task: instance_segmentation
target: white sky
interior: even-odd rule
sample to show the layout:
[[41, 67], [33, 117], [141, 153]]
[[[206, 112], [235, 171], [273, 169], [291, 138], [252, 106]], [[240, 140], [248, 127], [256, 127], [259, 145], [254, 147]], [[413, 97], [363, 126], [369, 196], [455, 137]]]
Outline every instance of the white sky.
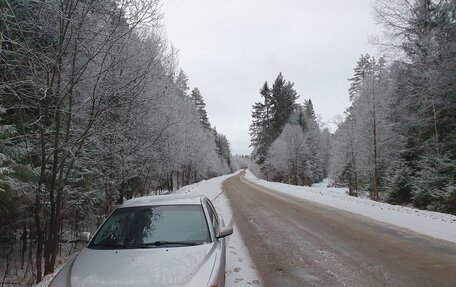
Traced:
[[232, 153], [250, 154], [250, 137], [248, 130], [251, 120], [251, 108], [256, 101], [260, 101], [259, 89], [266, 80], [271, 84], [281, 71], [286, 79], [295, 83], [295, 87], [300, 97], [298, 101], [302, 103], [304, 99], [312, 99], [316, 113], [321, 115], [325, 122], [331, 122], [336, 114], [342, 114], [348, 104], [348, 78], [352, 77], [354, 67], [361, 53], [369, 53], [374, 56], [376, 49], [368, 44], [368, 38], [378, 31], [371, 13], [370, 1], [366, 0], [222, 0], [164, 0], [162, 9], [166, 32], [170, 41], [178, 50], [179, 65], [189, 77], [189, 87], [199, 87], [206, 102], [206, 107], [211, 124], [216, 127], [217, 131], [226, 135], [231, 144]]

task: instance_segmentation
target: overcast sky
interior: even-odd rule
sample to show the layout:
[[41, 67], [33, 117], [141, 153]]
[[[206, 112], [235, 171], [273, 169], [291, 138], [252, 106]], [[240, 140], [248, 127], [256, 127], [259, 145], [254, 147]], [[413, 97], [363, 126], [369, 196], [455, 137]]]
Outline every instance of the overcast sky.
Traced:
[[179, 64], [189, 77], [189, 87], [199, 87], [205, 100], [210, 123], [221, 133], [225, 134], [230, 142], [233, 154], [249, 154], [251, 150], [249, 146], [250, 140], [248, 129], [251, 122], [251, 108], [256, 101], [260, 101], [259, 89], [265, 81], [272, 83], [280, 71], [284, 74], [285, 79], [295, 83], [295, 88], [300, 96], [299, 103], [308, 98], [312, 99], [316, 113], [321, 115], [325, 122], [331, 122], [336, 114], [342, 114], [348, 105], [348, 78], [352, 77], [354, 67], [361, 53], [375, 54], [376, 49], [368, 44], [369, 36], [375, 34], [378, 29], [371, 14], [370, 1], [364, 0], [321, 0], [164, 0], [162, 9], [166, 32], [170, 41], [178, 51]]

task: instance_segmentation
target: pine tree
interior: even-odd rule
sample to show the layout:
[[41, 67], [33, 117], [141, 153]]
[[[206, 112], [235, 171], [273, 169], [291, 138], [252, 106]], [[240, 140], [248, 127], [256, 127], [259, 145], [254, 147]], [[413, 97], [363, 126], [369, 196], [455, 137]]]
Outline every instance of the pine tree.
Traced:
[[175, 81], [175, 84], [177, 89], [177, 93], [179, 96], [186, 97], [188, 96], [188, 89], [189, 91], [188, 82], [188, 78], [184, 71], [181, 68]]
[[368, 73], [371, 66], [370, 59], [371, 58], [369, 54], [365, 54], [367, 55], [361, 55], [360, 59], [359, 59], [355, 68], [354, 69], [354, 76], [348, 80], [351, 82], [349, 90], [349, 97], [350, 101], [354, 101], [359, 95], [362, 91], [363, 85], [363, 83]]
[[275, 140], [282, 131], [283, 128], [297, 107], [296, 102], [298, 96], [294, 88], [294, 84], [290, 82], [286, 82], [283, 77], [282, 73], [279, 73], [272, 87], [271, 92], [271, 110], [272, 116], [271, 120], [272, 122], [271, 137]]
[[312, 102], [310, 99], [305, 101], [303, 106], [305, 121], [305, 126], [303, 129], [306, 139], [308, 152], [308, 156], [307, 160], [308, 162], [309, 168], [312, 172], [312, 176], [310, 176], [305, 184], [309, 185], [313, 183], [320, 182], [324, 177], [324, 171], [320, 148], [321, 148], [320, 143], [321, 136], [320, 129], [317, 122], [315, 113]]
[[217, 152], [222, 161], [226, 164], [227, 167], [231, 168], [231, 156], [230, 145], [225, 135], [218, 133], [216, 133], [215, 141], [216, 143], [217, 148]]
[[260, 94], [263, 98], [263, 102], [257, 102], [253, 105], [252, 116], [252, 123], [249, 128], [251, 137], [251, 144], [255, 149], [255, 157], [258, 164], [263, 164], [268, 150], [273, 140], [271, 133], [272, 122], [271, 111], [272, 104], [271, 99], [271, 92], [266, 81], [260, 90]]
[[195, 105], [197, 111], [200, 118], [200, 121], [204, 128], [209, 129], [211, 128], [208, 118], [207, 114], [206, 109], [205, 110], [206, 105], [199, 89], [195, 87], [191, 92], [191, 97]]
[[269, 149], [271, 145], [278, 137], [294, 112], [297, 108], [296, 101], [298, 97], [293, 83], [285, 81], [282, 74], [280, 72], [270, 89], [266, 81], [260, 90], [260, 94], [263, 98], [263, 102], [258, 102], [253, 106], [252, 117], [253, 119], [250, 128], [251, 140], [251, 144], [254, 148], [253, 157], [260, 166], [264, 163]]

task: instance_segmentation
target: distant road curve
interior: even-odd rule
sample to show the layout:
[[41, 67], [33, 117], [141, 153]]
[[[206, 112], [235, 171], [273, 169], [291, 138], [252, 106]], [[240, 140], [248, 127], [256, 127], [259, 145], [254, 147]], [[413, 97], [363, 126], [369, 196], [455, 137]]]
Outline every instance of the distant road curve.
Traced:
[[456, 244], [431, 238], [411, 231], [376, 221], [357, 215], [287, 195], [252, 183], [243, 177], [245, 171], [226, 180], [223, 185], [224, 191], [230, 201], [235, 222], [266, 286], [381, 286], [456, 286]]

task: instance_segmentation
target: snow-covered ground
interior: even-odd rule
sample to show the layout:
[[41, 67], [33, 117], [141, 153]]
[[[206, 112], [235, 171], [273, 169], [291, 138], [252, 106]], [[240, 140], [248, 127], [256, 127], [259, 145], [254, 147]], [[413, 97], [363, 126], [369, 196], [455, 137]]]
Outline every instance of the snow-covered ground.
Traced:
[[222, 192], [222, 184], [224, 180], [238, 173], [240, 172], [207, 180], [181, 188], [175, 193], [185, 193], [206, 195], [214, 203], [215, 207], [225, 220], [225, 224], [233, 223], [234, 232], [231, 236], [227, 237], [227, 245], [226, 278], [226, 287], [237, 286], [262, 286], [261, 280], [254, 264], [243, 242], [237, 227], [235, 223], [232, 222], [232, 214], [228, 199], [225, 196]]
[[267, 181], [259, 179], [248, 170], [247, 170], [244, 181], [247, 183], [252, 182], [258, 185], [278, 191], [287, 194], [350, 212], [368, 217], [378, 221], [384, 222], [408, 229], [436, 238], [446, 240], [452, 242], [456, 242], [456, 216], [442, 213], [427, 211], [406, 207], [377, 202], [369, 199], [347, 196], [345, 188], [328, 188], [325, 183], [314, 185], [310, 187], [297, 186]]

